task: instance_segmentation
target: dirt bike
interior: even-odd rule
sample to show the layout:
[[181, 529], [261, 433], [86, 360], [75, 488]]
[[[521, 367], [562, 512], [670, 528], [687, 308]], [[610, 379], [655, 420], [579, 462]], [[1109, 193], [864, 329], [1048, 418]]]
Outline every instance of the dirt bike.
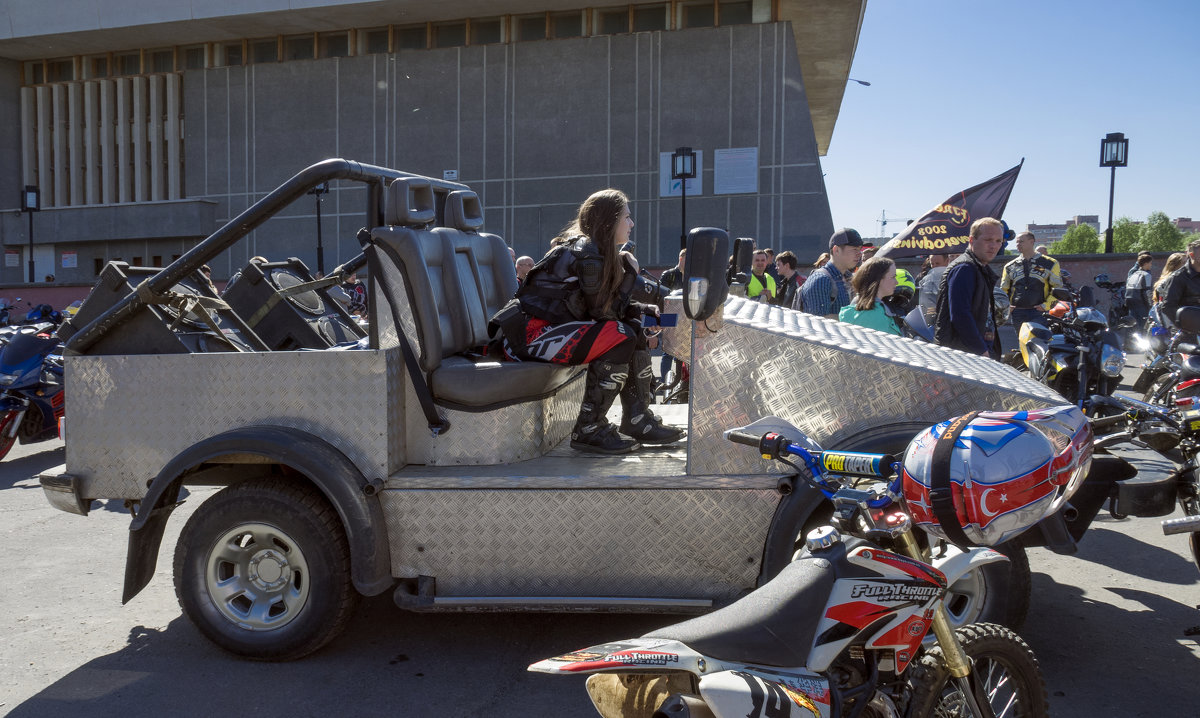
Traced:
[[[974, 566], [1006, 559], [992, 548], [957, 549], [935, 559], [918, 542], [913, 523], [931, 533], [928, 498], [938, 505], [937, 491], [912, 490], [913, 473], [939, 459], [938, 444], [955, 453], [960, 439], [976, 418], [972, 414], [930, 428], [909, 444], [903, 469], [893, 455], [823, 451], [797, 429], [773, 416], [725, 433], [730, 441], [755, 447], [763, 457], [786, 462], [835, 505], [832, 522], [807, 534], [806, 545], [775, 579], [744, 598], [716, 612], [635, 638], [594, 646], [532, 664], [529, 671], [559, 674], [591, 674], [586, 685], [596, 709], [606, 718], [705, 716], [711, 718], [797, 716], [1045, 716], [1047, 708], [1044, 680], [1032, 650], [1015, 632], [995, 624], [977, 624], [951, 629], [944, 604], [948, 586]], [[1070, 474], [1052, 500], [1024, 515], [1023, 525], [989, 537], [996, 542], [1024, 529], [1067, 500], [1090, 462], [1091, 432], [1080, 411], [1065, 407], [1056, 411], [1075, 427], [1063, 433], [1067, 447], [1053, 461]], [[985, 513], [998, 511], [985, 490], [977, 500]], [[795, 466], [787, 458], [798, 457], [806, 467]], [[979, 416], [1002, 422], [1000, 413]]]

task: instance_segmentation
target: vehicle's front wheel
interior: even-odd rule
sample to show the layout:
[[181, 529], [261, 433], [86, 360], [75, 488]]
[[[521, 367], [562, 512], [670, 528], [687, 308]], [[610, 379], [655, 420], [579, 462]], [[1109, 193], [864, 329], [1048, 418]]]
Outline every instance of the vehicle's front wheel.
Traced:
[[[1043, 718], [1049, 714], [1044, 679], [1036, 658], [1029, 646], [1014, 632], [1001, 626], [990, 624], [979, 624], [959, 628], [955, 632], [964, 651], [970, 660], [977, 699], [988, 704], [996, 718]], [[942, 646], [930, 649], [911, 670], [912, 704], [909, 715], [923, 717], [943, 717], [971, 715], [957, 681], [953, 680], [945, 666]]]
[[252, 479], [227, 487], [200, 505], [185, 526], [178, 541], [174, 563], [176, 594], [184, 613], [208, 639], [232, 653], [257, 660], [290, 661], [314, 652], [336, 637], [349, 621], [358, 597], [351, 580], [348, 542], [335, 510], [315, 488], [279, 479]]
[[1014, 543], [1006, 543], [994, 548], [1009, 558], [1008, 562], [997, 562], [975, 567], [949, 587], [944, 603], [952, 626], [956, 628], [973, 623], [997, 623], [1019, 631], [1027, 616], [1031, 598], [1031, 573], [1025, 547]]

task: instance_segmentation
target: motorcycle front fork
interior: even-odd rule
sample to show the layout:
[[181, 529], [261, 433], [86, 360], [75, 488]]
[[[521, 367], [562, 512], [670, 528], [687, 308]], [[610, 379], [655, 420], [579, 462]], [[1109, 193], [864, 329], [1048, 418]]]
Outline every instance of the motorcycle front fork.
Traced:
[[[981, 718], [995, 718], [990, 706], [980, 705], [970, 680], [971, 666], [970, 661], [958, 640], [950, 621], [944, 604], [939, 603], [935, 610], [931, 627], [942, 649], [944, 662], [948, 671], [959, 689], [973, 716]], [[929, 555], [916, 543], [911, 528], [899, 535], [898, 539], [901, 552], [913, 559], [927, 563], [931, 561]]]
[[11, 410], [15, 415], [4, 428], [4, 438], [10, 438], [15, 437], [23, 421], [29, 406], [29, 399], [23, 399], [23, 406], [19, 409]]

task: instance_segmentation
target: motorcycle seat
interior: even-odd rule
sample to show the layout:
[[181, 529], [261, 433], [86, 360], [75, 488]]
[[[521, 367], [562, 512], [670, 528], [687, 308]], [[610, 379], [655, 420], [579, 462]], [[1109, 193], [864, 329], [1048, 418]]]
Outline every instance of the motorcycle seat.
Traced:
[[649, 633], [644, 637], [676, 640], [709, 657], [720, 660], [783, 667], [805, 666], [822, 613], [833, 587], [836, 575], [830, 562], [809, 556], [791, 562], [771, 581], [733, 604], [708, 614]]
[[1179, 381], [1183, 381], [1200, 377], [1200, 355], [1185, 355], [1180, 365]]

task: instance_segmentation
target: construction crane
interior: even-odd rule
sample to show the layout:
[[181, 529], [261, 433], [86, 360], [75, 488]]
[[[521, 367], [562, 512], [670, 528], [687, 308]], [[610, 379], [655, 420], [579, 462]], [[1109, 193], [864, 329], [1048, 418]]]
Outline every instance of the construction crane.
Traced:
[[877, 220], [880, 226], [880, 232], [879, 236], [885, 239], [890, 238], [886, 230], [887, 224], [890, 222], [903, 221], [907, 222], [912, 220], [915, 218], [889, 218], [886, 214], [886, 210], [881, 210], [881, 216], [879, 220]]

